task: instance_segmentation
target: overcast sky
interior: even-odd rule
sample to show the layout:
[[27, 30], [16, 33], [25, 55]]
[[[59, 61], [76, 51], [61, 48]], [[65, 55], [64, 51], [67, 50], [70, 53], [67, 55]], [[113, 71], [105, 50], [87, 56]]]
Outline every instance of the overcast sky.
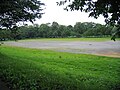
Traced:
[[46, 7], [45, 5], [44, 8], [47, 8], [42, 11], [46, 13], [42, 16], [43, 17], [35, 22], [35, 23], [39, 24], [46, 23], [53, 23], [51, 22], [55, 21], [62, 25], [75, 25], [76, 22], [93, 22], [97, 23], [104, 24], [104, 18], [102, 16], [97, 19], [96, 19], [89, 17], [88, 19], [88, 13], [86, 13], [78, 11], [66, 11], [62, 9], [66, 6], [57, 6], [56, 2], [59, 1], [61, 0], [40, 0], [45, 3]]

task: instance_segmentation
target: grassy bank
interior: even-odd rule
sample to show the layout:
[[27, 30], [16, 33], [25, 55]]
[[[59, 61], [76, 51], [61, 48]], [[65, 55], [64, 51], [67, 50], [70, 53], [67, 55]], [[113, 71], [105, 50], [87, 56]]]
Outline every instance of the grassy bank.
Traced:
[[56, 52], [45, 50], [30, 49], [24, 48], [12, 47], [4, 46], [0, 46], [0, 78], [6, 82], [11, 89], [24, 90], [24, 89], [31, 90], [37, 90], [35, 89], [42, 90], [109, 90], [120, 89], [120, 58], [115, 58], [96, 56], [92, 55], [76, 54], [66, 53]]

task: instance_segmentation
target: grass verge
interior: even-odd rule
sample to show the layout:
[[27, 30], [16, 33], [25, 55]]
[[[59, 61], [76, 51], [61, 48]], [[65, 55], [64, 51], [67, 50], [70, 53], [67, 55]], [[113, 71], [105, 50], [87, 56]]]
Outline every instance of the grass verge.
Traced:
[[[93, 41], [97, 42], [106, 41], [110, 41], [112, 39], [110, 38], [42, 38], [38, 39], [30, 39], [20, 40], [23, 41]], [[120, 38], [116, 38], [116, 40], [120, 40]]]
[[77, 54], [66, 53], [43, 50], [31, 49], [14, 47], [6, 46], [0, 46], [0, 78], [6, 82], [8, 86], [12, 89], [23, 90], [115, 90], [120, 89], [120, 58], [114, 58], [98, 56], [93, 55]]

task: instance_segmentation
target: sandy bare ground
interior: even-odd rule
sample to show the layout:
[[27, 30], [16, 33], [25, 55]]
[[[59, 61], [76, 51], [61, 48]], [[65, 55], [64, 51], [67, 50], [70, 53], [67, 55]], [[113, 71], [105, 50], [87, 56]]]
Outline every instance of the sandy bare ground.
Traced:
[[120, 41], [114, 41], [116, 42], [112, 41], [96, 42], [88, 42], [84, 41], [86, 42], [80, 41], [42, 41], [36, 40], [34, 41], [21, 41], [15, 42], [13, 41], [5, 42], [5, 44], [15, 46], [23, 47], [32, 48], [43, 49], [47, 49], [63, 52], [79, 53], [89, 54], [92, 54], [106, 56], [116, 57], [120, 57]]

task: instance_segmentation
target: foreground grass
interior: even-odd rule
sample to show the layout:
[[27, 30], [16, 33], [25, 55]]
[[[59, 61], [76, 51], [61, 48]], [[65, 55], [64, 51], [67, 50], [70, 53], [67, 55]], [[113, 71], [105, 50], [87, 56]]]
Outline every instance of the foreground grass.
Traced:
[[24, 90], [74, 90], [115, 90], [120, 89], [120, 58], [115, 58], [96, 56], [92, 55], [76, 54], [65, 53], [49, 51], [45, 50], [30, 49], [24, 48], [12, 47], [4, 46], [0, 46], [0, 78], [6, 82], [11, 89]]
[[[110, 36], [109, 38], [46, 38], [34, 39], [30, 39], [20, 40], [23, 41], [36, 41], [34, 40], [39, 41], [53, 41], [51, 40], [56, 41], [93, 41], [97, 42], [106, 41], [110, 41], [111, 40]], [[116, 38], [116, 40], [120, 40], [120, 38]]]

